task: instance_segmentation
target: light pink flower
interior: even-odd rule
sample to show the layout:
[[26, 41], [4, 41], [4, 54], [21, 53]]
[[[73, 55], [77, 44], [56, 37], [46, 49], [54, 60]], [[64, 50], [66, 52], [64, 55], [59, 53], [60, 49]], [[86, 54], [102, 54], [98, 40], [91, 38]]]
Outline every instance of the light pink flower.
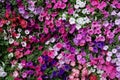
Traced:
[[18, 77], [19, 74], [18, 71], [14, 71], [13, 73], [13, 77], [16, 77], [14, 78]]

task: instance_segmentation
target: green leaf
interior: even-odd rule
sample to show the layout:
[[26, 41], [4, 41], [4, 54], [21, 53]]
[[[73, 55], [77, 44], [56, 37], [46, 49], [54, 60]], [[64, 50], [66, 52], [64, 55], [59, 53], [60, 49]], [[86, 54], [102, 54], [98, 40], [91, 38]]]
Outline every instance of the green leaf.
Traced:
[[11, 76], [8, 76], [4, 79], [7, 80], [13, 80], [15, 79]]

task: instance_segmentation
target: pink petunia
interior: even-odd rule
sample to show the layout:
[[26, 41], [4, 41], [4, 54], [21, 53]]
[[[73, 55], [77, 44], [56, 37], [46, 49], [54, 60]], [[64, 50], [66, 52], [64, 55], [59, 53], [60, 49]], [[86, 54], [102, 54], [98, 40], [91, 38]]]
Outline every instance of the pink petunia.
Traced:
[[47, 27], [44, 27], [43, 29], [46, 34], [48, 34], [49, 30]]
[[61, 0], [65, 3], [69, 0]]
[[120, 3], [117, 3], [116, 6], [119, 10], [120, 8]]
[[69, 8], [68, 10], [68, 14], [73, 14], [74, 13], [74, 9], [73, 8]]
[[97, 6], [99, 4], [99, 0], [90, 0], [92, 6]]
[[102, 1], [97, 7], [99, 10], [103, 10], [107, 5], [106, 2]]
[[22, 57], [23, 57], [23, 53], [19, 51], [15, 51], [15, 57], [18, 59]]
[[24, 55], [28, 55], [32, 53], [31, 52], [30, 50], [26, 50], [28, 51], [24, 52]]
[[52, 58], [56, 57], [54, 55], [54, 51], [52, 50], [50, 51], [49, 51], [47, 55]]
[[66, 4], [64, 3], [62, 3], [60, 7], [61, 9], [65, 9], [66, 8]]
[[42, 56], [38, 57], [38, 62], [41, 64], [45, 63], [44, 62], [42, 57], [40, 57]]

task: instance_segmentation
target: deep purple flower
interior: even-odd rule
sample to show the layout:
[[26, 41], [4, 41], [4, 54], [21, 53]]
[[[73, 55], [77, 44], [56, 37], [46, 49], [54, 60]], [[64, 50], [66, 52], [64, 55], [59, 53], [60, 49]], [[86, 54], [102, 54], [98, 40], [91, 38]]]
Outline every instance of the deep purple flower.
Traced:
[[95, 45], [93, 48], [93, 51], [96, 53], [98, 53], [98, 49]]
[[63, 80], [68, 80], [68, 77], [64, 77]]
[[58, 72], [57, 74], [57, 71], [53, 71], [51, 75], [50, 76], [51, 79], [57, 76]]
[[42, 78], [44, 80], [48, 80], [49, 77], [47, 75], [43, 75]]
[[33, 70], [29, 70], [26, 72], [30, 75], [34, 74], [34, 71]]
[[61, 68], [62, 69], [59, 69], [58, 73], [59, 77], [61, 74], [62, 76], [65, 71]]
[[74, 53], [76, 49], [73, 47], [70, 48], [71, 53]]
[[56, 65], [57, 61], [56, 60], [52, 60], [51, 62], [52, 66]]
[[118, 46], [116, 48], [119, 53], [120, 51], [120, 45], [116, 45]]
[[102, 49], [104, 45], [104, 43], [102, 42], [97, 42], [96, 45], [98, 48]]
[[64, 67], [65, 71], [69, 71], [71, 69], [70, 65], [65, 64]]
[[46, 64], [43, 64], [41, 67], [41, 71], [45, 71], [47, 67]]
[[44, 60], [44, 61], [48, 62], [49, 58], [48, 56], [42, 56]]
[[29, 67], [33, 66], [33, 62], [29, 61], [31, 62], [27, 62], [26, 66]]

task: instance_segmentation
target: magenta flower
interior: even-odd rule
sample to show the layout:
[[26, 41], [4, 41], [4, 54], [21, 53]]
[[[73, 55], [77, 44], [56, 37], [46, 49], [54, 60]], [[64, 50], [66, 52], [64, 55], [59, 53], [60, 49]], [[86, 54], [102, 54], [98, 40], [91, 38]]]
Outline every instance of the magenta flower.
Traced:
[[69, 8], [68, 10], [68, 14], [73, 14], [74, 13], [74, 9], [73, 8]]
[[30, 52], [32, 51], [28, 50], [23, 54], [26, 55], [30, 55], [32, 53]]
[[69, 0], [61, 0], [65, 3]]
[[106, 2], [103, 1], [99, 4], [98, 4], [97, 8], [101, 10], [102, 10], [107, 6]]
[[99, 4], [99, 0], [90, 0], [92, 6], [97, 6]]

